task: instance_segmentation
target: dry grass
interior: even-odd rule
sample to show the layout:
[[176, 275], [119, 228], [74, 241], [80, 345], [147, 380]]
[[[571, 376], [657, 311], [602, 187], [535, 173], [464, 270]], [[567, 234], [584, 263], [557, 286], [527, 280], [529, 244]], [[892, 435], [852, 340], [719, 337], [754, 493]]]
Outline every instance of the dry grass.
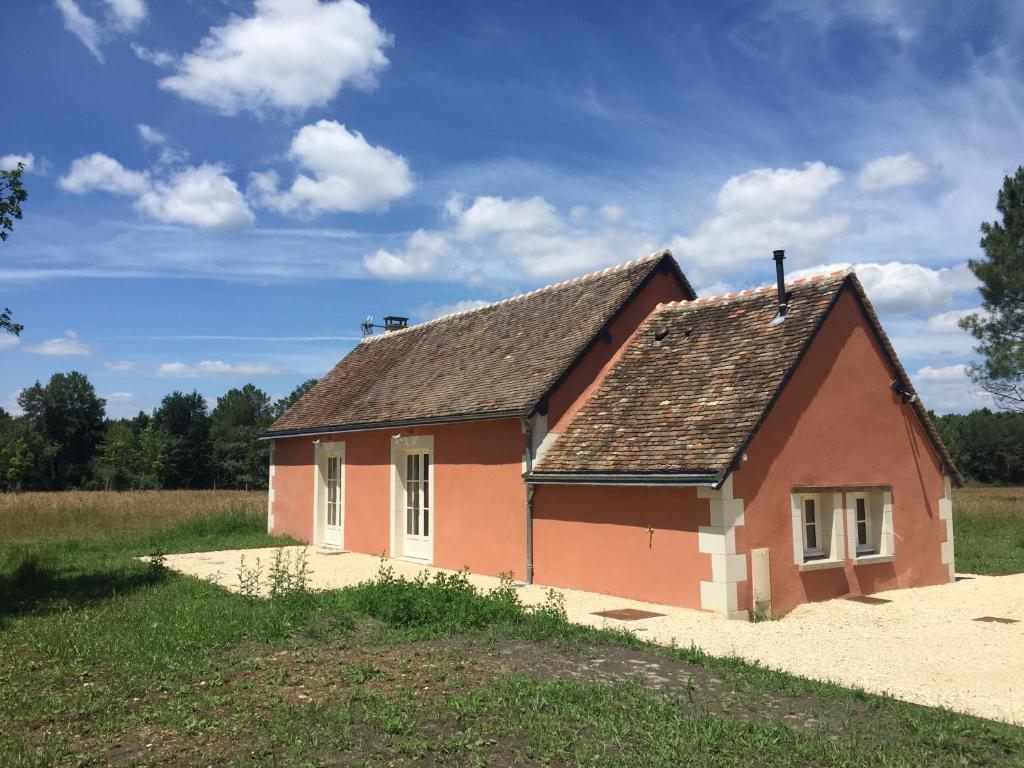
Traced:
[[953, 490], [954, 513], [958, 515], [1024, 517], [1024, 487], [969, 486]]
[[171, 527], [189, 519], [232, 510], [263, 510], [266, 505], [266, 491], [154, 491], [110, 492], [98, 491], [38, 492], [14, 494], [0, 494], [0, 534], [6, 541], [58, 536], [69, 537], [94, 534], [98, 531], [109, 533], [128, 533]]

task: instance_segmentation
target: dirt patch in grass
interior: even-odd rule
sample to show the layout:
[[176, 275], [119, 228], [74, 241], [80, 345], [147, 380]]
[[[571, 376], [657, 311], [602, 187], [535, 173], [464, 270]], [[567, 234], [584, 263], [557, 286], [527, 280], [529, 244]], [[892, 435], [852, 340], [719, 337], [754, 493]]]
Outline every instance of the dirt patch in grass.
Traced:
[[[567, 645], [556, 642], [467, 636], [396, 642], [375, 623], [367, 620], [355, 632], [324, 639], [298, 637], [275, 647], [249, 643], [226, 650], [215, 679], [198, 679], [177, 691], [160, 691], [137, 705], [148, 723], [102, 738], [85, 737], [79, 746], [83, 753], [108, 764], [225, 765], [239, 761], [255, 764], [452, 764], [522, 765], [527, 744], [508, 723], [517, 715], [472, 704], [509, 682], [524, 678], [544, 683], [605, 687], [632, 686], [664, 702], [686, 719], [724, 718], [753, 726], [785, 726], [799, 734], [848, 740], [853, 733], [880, 734], [897, 741], [906, 730], [905, 705], [891, 708], [885, 699], [777, 692], [735, 683], [705, 667], [637, 649]], [[990, 756], [993, 766], [1008, 758], [979, 733], [977, 747]]]

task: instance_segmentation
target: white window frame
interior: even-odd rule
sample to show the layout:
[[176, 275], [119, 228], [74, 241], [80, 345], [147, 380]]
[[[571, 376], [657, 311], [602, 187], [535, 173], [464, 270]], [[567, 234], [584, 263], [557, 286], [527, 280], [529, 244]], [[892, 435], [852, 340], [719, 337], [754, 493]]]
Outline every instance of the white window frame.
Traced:
[[339, 542], [331, 542], [332, 547], [344, 548], [345, 530], [346, 460], [345, 441], [314, 441], [313, 486], [313, 544], [318, 547], [325, 544], [326, 535], [327, 473], [322, 469], [329, 458], [337, 458], [339, 468], [337, 508], [339, 529], [341, 538]]
[[[871, 554], [876, 554], [872, 538], [872, 518], [871, 499], [866, 492], [855, 492], [848, 495], [850, 505], [853, 512], [853, 523], [854, 529], [850, 537], [854, 543], [856, 555]], [[863, 523], [865, 534], [865, 543], [861, 544], [861, 527]], [[858, 506], [863, 506], [864, 520], [860, 519]]]
[[[845, 551], [843, 509], [843, 493], [832, 488], [804, 488], [792, 490], [791, 498], [793, 554], [795, 564], [802, 570], [813, 570], [842, 567], [845, 562]], [[807, 537], [808, 524], [805, 516], [806, 501], [814, 499], [815, 521], [814, 519], [815, 547], [809, 547]]]
[[[821, 525], [823, 517], [819, 498], [813, 494], [803, 494], [801, 498], [801, 509], [802, 519], [801, 523], [803, 535], [803, 549], [804, 561], [825, 557], [825, 551], [821, 544]], [[809, 542], [809, 531], [812, 527], [814, 531], [815, 546], [811, 546]], [[808, 520], [808, 504], [813, 506], [814, 522]]]
[[[435, 502], [435, 494], [438, 478], [433, 435], [417, 435], [403, 436], [399, 434], [392, 437], [391, 443], [390, 498], [390, 555], [395, 558], [412, 559], [417, 562], [434, 563], [434, 549], [438, 528], [438, 512]], [[430, 526], [425, 557], [409, 557], [404, 553], [405, 511], [405, 495], [402, 475], [408, 453], [427, 453], [430, 466], [429, 496]]]
[[[864, 565], [893, 561], [895, 538], [893, 526], [893, 509], [892, 490], [887, 487], [863, 487], [847, 489], [845, 495], [846, 516], [849, 539], [848, 554], [855, 564]], [[869, 545], [865, 547], [859, 544], [859, 528], [857, 520], [857, 499], [864, 499], [868, 511], [867, 524]]]

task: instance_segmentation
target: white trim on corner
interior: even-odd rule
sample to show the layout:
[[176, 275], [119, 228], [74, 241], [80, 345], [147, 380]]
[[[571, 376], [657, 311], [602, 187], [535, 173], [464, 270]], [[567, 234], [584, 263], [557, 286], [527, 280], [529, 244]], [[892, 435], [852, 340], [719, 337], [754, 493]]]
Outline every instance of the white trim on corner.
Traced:
[[700, 552], [711, 555], [712, 575], [711, 581], [700, 581], [701, 608], [721, 613], [731, 618], [748, 618], [747, 610], [738, 610], [738, 583], [747, 580], [748, 572], [746, 554], [737, 554], [735, 540], [736, 528], [745, 523], [743, 499], [733, 498], [733, 478], [730, 474], [718, 489], [698, 487], [696, 492], [698, 498], [709, 500], [709, 525], [698, 527], [698, 547]]
[[950, 476], [943, 474], [944, 496], [939, 499], [938, 505], [939, 519], [945, 522], [946, 538], [940, 545], [940, 562], [948, 567], [950, 584], [955, 582], [955, 549], [952, 510], [952, 485]]

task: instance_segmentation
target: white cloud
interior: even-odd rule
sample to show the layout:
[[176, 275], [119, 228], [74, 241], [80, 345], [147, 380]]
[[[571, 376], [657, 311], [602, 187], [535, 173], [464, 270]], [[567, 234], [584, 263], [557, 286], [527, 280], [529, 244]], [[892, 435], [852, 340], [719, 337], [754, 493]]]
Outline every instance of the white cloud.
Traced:
[[171, 175], [168, 180], [156, 182], [140, 196], [135, 207], [142, 213], [161, 222], [183, 224], [206, 229], [229, 230], [242, 228], [254, 224], [255, 217], [235, 183], [227, 176], [224, 167], [217, 165], [206, 164], [196, 167], [188, 167]]
[[968, 412], [975, 409], [994, 406], [991, 396], [979, 389], [969, 378], [967, 366], [962, 363], [943, 366], [924, 366], [911, 375], [911, 379], [925, 406], [940, 413], [959, 412]]
[[98, 61], [103, 62], [103, 57], [100, 47], [101, 30], [97, 22], [92, 18], [85, 14], [74, 0], [55, 0], [56, 6], [62, 16], [65, 29], [75, 35]]
[[433, 319], [451, 314], [480, 308], [493, 302], [484, 300], [472, 299], [466, 299], [450, 304], [440, 305], [426, 304], [418, 308], [415, 313], [420, 320], [424, 321]]
[[8, 333], [0, 333], [0, 350], [13, 348], [19, 345], [20, 341], [19, 337]]
[[124, 195], [139, 195], [147, 189], [149, 182], [146, 173], [128, 170], [116, 160], [102, 153], [97, 152], [90, 155], [75, 159], [66, 175], [58, 180], [58, 185], [66, 191], [76, 194], [84, 194], [95, 190]]
[[147, 146], [159, 150], [159, 162], [165, 165], [170, 165], [183, 162], [187, 159], [187, 153], [176, 145], [166, 134], [147, 124], [140, 123], [135, 125], [140, 137]]
[[159, 86], [189, 100], [205, 104], [229, 115], [245, 110], [261, 112], [269, 108], [297, 111], [324, 106], [346, 85], [367, 89], [376, 85], [376, 75], [390, 64], [383, 51], [393, 40], [371, 18], [369, 8], [352, 0], [322, 3], [317, 0], [256, 0], [253, 17], [232, 16], [223, 26], [212, 28], [196, 50], [182, 57], [175, 74], [161, 80]]
[[359, 212], [384, 209], [393, 201], [409, 194], [414, 187], [414, 181], [405, 158], [383, 147], [370, 145], [359, 132], [349, 132], [345, 126], [334, 121], [322, 120], [297, 130], [290, 147], [289, 157], [313, 175], [299, 174], [287, 190], [279, 189], [279, 175], [273, 171], [250, 174], [249, 195], [260, 205], [283, 213], [310, 216], [333, 212]]
[[146, 18], [148, 11], [145, 0], [103, 0], [106, 4], [113, 23], [120, 28], [126, 31], [134, 31]]
[[134, 372], [138, 370], [138, 367], [136, 363], [128, 361], [109, 361], [104, 363], [104, 366], [109, 370], [115, 372]]
[[159, 67], [170, 67], [175, 61], [175, 57], [167, 51], [156, 49], [151, 49], [138, 44], [132, 44], [131, 48], [136, 57], [143, 61]]
[[277, 368], [261, 363], [240, 363], [232, 364], [217, 360], [208, 360], [193, 364], [188, 364], [180, 362], [171, 362], [159, 364], [155, 370], [156, 375], [165, 376], [190, 377], [224, 375], [254, 376], [269, 375], [281, 373], [282, 369]]
[[718, 193], [715, 215], [699, 224], [689, 235], [681, 235], [673, 239], [670, 247], [686, 268], [704, 274], [722, 274], [736, 270], [753, 261], [764, 259], [773, 248], [784, 247], [805, 262], [827, 255], [833, 242], [850, 228], [850, 217], [844, 213], [831, 213], [820, 209], [828, 194], [844, 178], [839, 170], [820, 162], [808, 163], [801, 169], [777, 168], [757, 169], [729, 178]]
[[[101, 152], [75, 159], [66, 175], [57, 182], [61, 188], [75, 194], [83, 194], [96, 190], [136, 197], [135, 207], [140, 213], [162, 222], [187, 225], [207, 229], [231, 230], [251, 225], [255, 218], [238, 187], [227, 175], [223, 166], [208, 164], [180, 169], [165, 179], [152, 179], [149, 173], [128, 170], [116, 160]], [[145, 131], [140, 126], [140, 135], [155, 140], [162, 135], [145, 125]]]
[[[965, 277], [964, 273], [970, 274], [964, 266], [949, 268], [932, 268], [919, 264], [892, 261], [885, 263], [860, 263], [852, 265], [872, 304], [878, 311], [894, 313], [923, 312], [936, 312], [949, 306], [955, 294], [973, 290], [975, 284]], [[828, 263], [787, 272], [787, 280], [828, 273], [851, 266], [849, 263]]]
[[113, 392], [100, 395], [106, 400], [106, 413], [109, 418], [124, 418], [134, 416], [140, 409], [140, 400], [138, 396], [131, 392]]
[[165, 145], [168, 141], [168, 137], [158, 130], [147, 124], [139, 123], [136, 128], [143, 141], [148, 144], [160, 146]]
[[380, 249], [364, 257], [363, 265], [374, 276], [386, 278], [408, 278], [421, 277], [467, 281], [474, 285], [490, 281], [521, 281], [523, 277], [548, 279], [580, 274], [599, 267], [623, 262], [654, 250], [650, 238], [641, 232], [623, 227], [613, 228], [588, 227], [570, 217], [563, 217], [554, 206], [541, 197], [509, 198], [490, 196], [477, 197], [468, 206], [459, 195], [454, 195], [445, 203], [444, 212], [447, 228], [435, 230], [416, 230], [401, 249]]
[[464, 240], [475, 240], [492, 234], [540, 232], [554, 232], [561, 228], [562, 224], [554, 207], [544, 199], [537, 196], [526, 199], [514, 199], [508, 200], [498, 197], [485, 196], [476, 198], [468, 208], [463, 208], [461, 200], [456, 197], [451, 197], [446, 205], [447, 213], [456, 221], [455, 236]]
[[105, 18], [100, 22], [83, 12], [76, 0], [55, 0], [55, 4], [61, 15], [66, 29], [77, 37], [101, 64], [104, 60], [100, 46], [102, 42], [120, 33], [134, 32], [146, 17], [148, 12], [145, 0], [104, 0], [106, 7]]
[[9, 154], [0, 156], [0, 170], [12, 170], [16, 168], [19, 163], [23, 164], [25, 172], [32, 172], [34, 165], [34, 155], [30, 152], [25, 154]]
[[454, 255], [454, 250], [445, 234], [418, 229], [408, 238], [404, 250], [398, 252], [380, 249], [364, 258], [364, 265], [369, 272], [375, 276], [383, 278], [407, 278], [427, 276], [433, 273], [441, 261]]
[[983, 313], [982, 307], [974, 308], [952, 310], [941, 313], [928, 318], [924, 325], [924, 330], [929, 333], [938, 334], [946, 334], [965, 333], [959, 326], [959, 321], [971, 314]]
[[62, 337], [47, 340], [27, 347], [28, 351], [38, 354], [50, 356], [84, 356], [91, 355], [94, 351], [93, 346], [80, 340], [77, 333], [72, 330], [67, 330]]
[[924, 181], [932, 172], [933, 167], [915, 159], [909, 152], [901, 155], [885, 156], [875, 159], [866, 164], [857, 177], [858, 186], [866, 190], [877, 190], [903, 186], [910, 186]]

